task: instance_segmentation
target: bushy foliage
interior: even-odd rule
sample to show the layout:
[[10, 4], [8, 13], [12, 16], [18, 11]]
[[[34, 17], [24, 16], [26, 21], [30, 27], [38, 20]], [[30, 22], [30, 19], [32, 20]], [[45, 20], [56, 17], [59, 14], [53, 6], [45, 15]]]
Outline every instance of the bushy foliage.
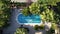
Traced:
[[5, 22], [4, 24], [4, 21], [0, 20], [0, 28], [4, 26]]
[[17, 28], [16, 32], [13, 34], [28, 34], [28, 33], [27, 29], [23, 28]]
[[43, 24], [39, 26], [39, 29], [44, 29], [44, 24]]
[[[8, 1], [9, 0], [0, 0], [1, 3], [2, 1], [2, 6], [0, 6], [1, 10], [0, 8], [0, 27], [2, 28], [8, 25], [8, 23], [7, 23], [9, 20], [11, 13], [10, 12], [10, 8], [7, 8], [11, 5], [8, 6], [5, 2], [4, 4], [5, 1], [8, 2]], [[8, 3], [8, 4], [9, 4], [10, 3]]]
[[[60, 12], [59, 12], [60, 11], [60, 8], [59, 7], [60, 7], [60, 5], [59, 6], [55, 3], [60, 2], [60, 0], [38, 0], [38, 1], [33, 3], [29, 6], [29, 10], [28, 11], [21, 11], [26, 14], [26, 15], [33, 14], [33, 15], [40, 15], [41, 16], [42, 21], [46, 21], [46, 22], [58, 23], [60, 21]], [[57, 6], [56, 8], [52, 6]], [[56, 9], [57, 8], [57, 10]], [[55, 9], [55, 10], [54, 10]], [[56, 11], [55, 10], [56, 10]], [[29, 12], [29, 13], [28, 12]]]
[[29, 6], [30, 12], [31, 13], [35, 15], [39, 15], [40, 11], [39, 7], [40, 9], [40, 5], [37, 3], [33, 3]]
[[52, 24], [51, 28], [55, 30], [56, 28], [57, 30], [57, 24], [53, 23]]
[[54, 14], [53, 10], [46, 9], [46, 10], [41, 13], [43, 14], [40, 14], [42, 18], [42, 20], [50, 22], [48, 21], [50, 21], [54, 20]]
[[35, 30], [39, 30], [39, 26], [37, 25], [35, 25], [34, 28]]
[[44, 24], [40, 25], [41, 26], [35, 25], [34, 28], [36, 30], [43, 30], [44, 28]]
[[41, 4], [45, 3], [44, 4], [52, 5], [56, 5], [57, 2], [60, 2], [60, 0], [39, 0], [37, 1]]
[[29, 8], [27, 7], [23, 9], [22, 12], [23, 15], [26, 16], [30, 15]]

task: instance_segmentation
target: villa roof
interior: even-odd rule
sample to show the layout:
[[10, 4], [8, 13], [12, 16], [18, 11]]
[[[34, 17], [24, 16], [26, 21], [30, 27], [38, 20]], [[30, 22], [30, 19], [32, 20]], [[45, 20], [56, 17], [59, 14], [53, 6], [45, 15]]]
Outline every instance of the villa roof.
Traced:
[[13, 1], [16, 2], [36, 2], [38, 0], [11, 0], [13, 3]]

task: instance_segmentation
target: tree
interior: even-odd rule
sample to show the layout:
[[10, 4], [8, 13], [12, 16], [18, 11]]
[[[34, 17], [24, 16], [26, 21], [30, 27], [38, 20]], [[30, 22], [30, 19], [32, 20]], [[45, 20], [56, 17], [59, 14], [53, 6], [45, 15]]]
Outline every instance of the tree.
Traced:
[[53, 23], [52, 24], [51, 28], [55, 30], [56, 28], [57, 30], [57, 24]]
[[37, 25], [35, 25], [34, 28], [35, 30], [39, 30], [39, 26]]
[[39, 11], [40, 5], [37, 3], [33, 3], [29, 6], [30, 12], [31, 13], [34, 15], [39, 15], [40, 13], [40, 9]]
[[40, 25], [41, 26], [36, 25], [35, 24], [34, 29], [38, 31], [39, 30], [43, 30], [44, 28], [44, 24]]
[[28, 34], [28, 33], [27, 29], [23, 28], [17, 28], [16, 32], [13, 34]]
[[40, 14], [42, 21], [50, 22], [54, 23], [58, 23], [59, 19], [59, 15], [55, 13], [52, 9], [50, 10], [51, 9], [47, 9]]
[[[53, 6], [56, 5], [57, 2], [60, 2], [60, 0], [56, 1], [58, 0], [38, 0], [38, 1], [33, 3], [29, 6], [29, 10], [27, 10], [21, 11], [26, 15], [32, 14], [35, 15], [40, 15], [42, 20], [42, 21], [46, 22], [44, 21], [48, 22], [57, 23], [60, 21], [60, 17], [59, 8], [60, 10], [59, 5], [57, 8], [59, 9], [56, 11], [54, 11]], [[49, 7], [52, 9], [49, 9], [48, 5], [51, 5], [53, 7]], [[58, 10], [58, 14], [57, 12]]]
[[11, 1], [12, 0], [1, 0], [2, 2], [3, 3], [7, 5], [9, 5]]
[[[0, 34], [2, 34], [3, 33], [3, 28], [6, 28], [7, 26], [9, 26], [9, 23], [7, 23], [10, 17], [11, 14], [10, 14], [10, 7], [9, 7], [10, 5], [8, 5], [6, 3], [10, 4], [9, 3], [11, 3], [9, 2], [9, 3], [7, 2], [7, 0], [0, 0]], [[6, 3], [5, 2], [6, 2]], [[9, 8], [8, 7], [9, 7]]]
[[58, 12], [56, 10], [57, 14], [56, 17], [57, 18], [56, 21], [58, 18], [58, 22], [60, 22], [60, 6], [57, 6]]
[[4, 26], [4, 24], [5, 24], [3, 20], [0, 20], [0, 28]]
[[38, 1], [41, 5], [43, 3], [49, 5], [56, 5], [57, 2], [60, 2], [60, 0], [38, 0]]
[[27, 16], [31, 14], [29, 11], [29, 9], [30, 8], [26, 7], [22, 10], [22, 14], [25, 16]]
[[43, 24], [39, 26], [39, 29], [43, 30], [44, 28], [44, 24]]

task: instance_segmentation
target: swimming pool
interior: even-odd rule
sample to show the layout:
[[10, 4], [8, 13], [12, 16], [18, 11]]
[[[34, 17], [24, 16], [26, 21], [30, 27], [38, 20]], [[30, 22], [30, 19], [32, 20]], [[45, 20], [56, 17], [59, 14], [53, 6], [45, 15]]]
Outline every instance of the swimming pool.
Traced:
[[23, 24], [24, 23], [40, 23], [41, 21], [41, 17], [38, 15], [33, 15], [25, 16], [21, 13], [17, 16], [17, 20], [18, 22]]

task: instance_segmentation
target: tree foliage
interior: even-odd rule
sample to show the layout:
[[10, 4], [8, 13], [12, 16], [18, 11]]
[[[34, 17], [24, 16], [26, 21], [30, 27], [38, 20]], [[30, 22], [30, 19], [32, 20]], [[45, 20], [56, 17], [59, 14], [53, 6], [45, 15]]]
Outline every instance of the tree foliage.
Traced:
[[30, 15], [29, 8], [27, 7], [23, 9], [22, 12], [23, 15], [26, 16]]
[[55, 30], [56, 28], [57, 30], [57, 24], [53, 23], [52, 24], [51, 28]]
[[[10, 12], [10, 8], [7, 8], [11, 5], [8, 5], [4, 2], [6, 1], [7, 2], [9, 1], [7, 0], [0, 0], [1, 3], [2, 1], [2, 6], [0, 6], [1, 10], [0, 8], [0, 27], [2, 28], [8, 25], [8, 23], [7, 23], [9, 20], [11, 13]], [[9, 4], [10, 3], [8, 3], [8, 4]]]
[[41, 5], [42, 3], [50, 5], [56, 5], [57, 2], [60, 2], [60, 0], [38, 0], [38, 1]]
[[[33, 14], [33, 15], [40, 15], [41, 16], [42, 21], [46, 21], [47, 22], [57, 23], [60, 22], [60, 8], [59, 9], [60, 5], [57, 5], [57, 2], [60, 2], [60, 0], [39, 0], [38, 1], [31, 4], [29, 7], [29, 10], [24, 12], [25, 14], [29, 15], [29, 14]], [[57, 7], [54, 7], [54, 6], [57, 6]], [[29, 11], [29, 14], [28, 14], [28, 11]], [[54, 9], [55, 9], [55, 10]], [[56, 9], [57, 9], [57, 10]], [[55, 10], [56, 10], [56, 11]], [[26, 12], [26, 13], [25, 12]]]
[[13, 34], [28, 34], [27, 29], [23, 28], [17, 28], [16, 32]]
[[39, 7], [40, 9], [40, 5], [37, 3], [33, 3], [29, 6], [30, 12], [31, 13], [35, 15], [38, 15], [40, 12]]
[[54, 14], [53, 10], [46, 9], [46, 10], [42, 12], [43, 13], [39, 15], [41, 16], [43, 21], [45, 21], [50, 22], [54, 20]]
[[0, 20], [0, 27], [3, 27], [5, 23], [3, 22], [5, 21]]
[[35, 25], [34, 28], [36, 30], [43, 30], [44, 28], [44, 24], [40, 25], [41, 26]]

